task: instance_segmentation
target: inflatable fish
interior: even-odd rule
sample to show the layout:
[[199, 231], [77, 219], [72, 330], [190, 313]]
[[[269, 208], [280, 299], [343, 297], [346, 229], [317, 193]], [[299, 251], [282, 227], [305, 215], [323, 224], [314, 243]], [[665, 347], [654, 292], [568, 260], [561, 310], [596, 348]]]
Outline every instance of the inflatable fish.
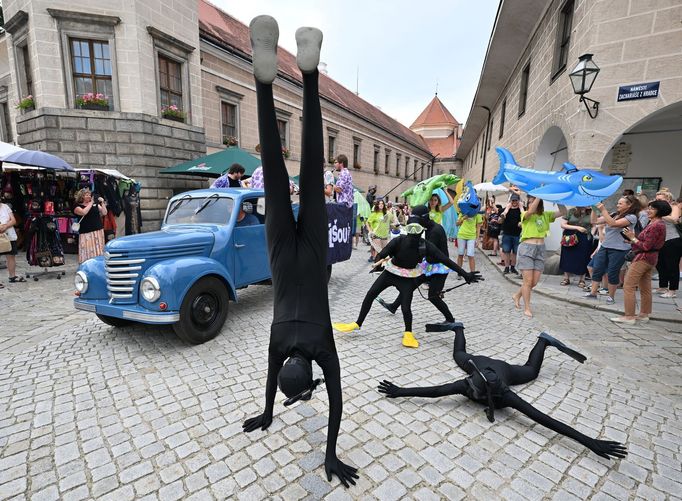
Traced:
[[594, 205], [611, 196], [619, 189], [624, 179], [620, 176], [607, 175], [591, 170], [579, 170], [572, 164], [567, 162], [563, 164], [562, 170], [557, 172], [542, 171], [521, 167], [516, 162], [512, 154], [504, 148], [496, 147], [500, 162], [500, 170], [493, 180], [493, 184], [500, 184], [507, 181], [515, 185], [532, 196], [551, 202], [559, 204], [582, 207]]
[[456, 184], [460, 179], [459, 177], [452, 174], [440, 174], [420, 182], [416, 185], [403, 192], [400, 196], [402, 197], [406, 197], [409, 205], [413, 207], [420, 205], [425, 205], [429, 200], [434, 190]]
[[[456, 224], [457, 220], [457, 212], [454, 205], [443, 212], [442, 216], [441, 225], [444, 229], [448, 238], [452, 238], [456, 237], [458, 228]], [[449, 200], [443, 189], [439, 188], [432, 193], [439, 196], [441, 205], [447, 204]]]
[[479, 212], [481, 207], [479, 198], [478, 197], [471, 181], [467, 181], [464, 185], [462, 193], [457, 202], [457, 206], [460, 213], [468, 217], [474, 216]]

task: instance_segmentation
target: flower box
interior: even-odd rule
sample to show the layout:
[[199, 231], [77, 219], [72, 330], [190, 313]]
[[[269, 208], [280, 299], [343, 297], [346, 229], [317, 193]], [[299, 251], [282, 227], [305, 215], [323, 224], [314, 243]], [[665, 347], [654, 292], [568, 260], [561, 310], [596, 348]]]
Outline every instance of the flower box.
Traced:
[[177, 122], [183, 123], [185, 122], [185, 118], [180, 116], [174, 115], [163, 115], [163, 118], [169, 120]]
[[32, 96], [33, 95], [28, 95], [20, 100], [17, 106], [18, 109], [25, 113], [32, 111], [35, 109], [35, 102]]
[[109, 107], [107, 103], [107, 105], [98, 104], [94, 103], [84, 103], [79, 106], [80, 109], [87, 110], [105, 111], [109, 111]]

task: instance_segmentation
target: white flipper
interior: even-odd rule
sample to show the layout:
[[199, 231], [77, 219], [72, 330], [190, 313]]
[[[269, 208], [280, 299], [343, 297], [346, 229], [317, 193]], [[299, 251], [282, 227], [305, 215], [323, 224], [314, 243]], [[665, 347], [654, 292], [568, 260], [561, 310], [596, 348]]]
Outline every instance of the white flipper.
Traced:
[[323, 35], [319, 29], [310, 27], [301, 27], [296, 31], [297, 53], [297, 64], [302, 73], [307, 74], [313, 73], [317, 68], [320, 58], [320, 52]]
[[261, 83], [266, 84], [271, 84], [274, 80], [277, 74], [277, 46], [279, 34], [279, 30], [276, 20], [270, 16], [262, 15], [254, 18], [250, 24], [250, 35], [252, 50], [253, 66], [255, 78]]

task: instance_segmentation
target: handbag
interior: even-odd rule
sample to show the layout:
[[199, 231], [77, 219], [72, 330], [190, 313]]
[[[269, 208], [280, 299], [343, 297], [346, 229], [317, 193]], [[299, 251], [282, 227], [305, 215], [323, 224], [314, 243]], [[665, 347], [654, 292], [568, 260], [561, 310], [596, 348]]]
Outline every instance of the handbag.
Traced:
[[11, 242], [8, 236], [4, 233], [0, 233], [0, 254], [8, 253], [11, 252], [12, 248]]
[[83, 219], [86, 216], [82, 216], [78, 222], [73, 222], [71, 225], [71, 229], [73, 233], [78, 233], [80, 228], [80, 224]]
[[563, 234], [560, 243], [562, 247], [572, 247], [577, 245], [579, 241], [578, 236], [577, 234], [573, 234], [567, 235]]

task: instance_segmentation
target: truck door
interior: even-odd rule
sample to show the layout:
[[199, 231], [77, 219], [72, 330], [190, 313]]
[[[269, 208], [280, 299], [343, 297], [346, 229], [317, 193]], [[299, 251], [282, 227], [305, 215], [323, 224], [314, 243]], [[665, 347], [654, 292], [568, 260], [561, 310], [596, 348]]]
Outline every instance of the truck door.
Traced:
[[265, 233], [264, 220], [265, 216], [264, 203], [264, 197], [244, 200], [240, 209], [246, 209], [244, 218], [240, 224], [239, 220], [235, 225], [233, 232], [235, 251], [235, 270], [234, 274], [236, 287], [244, 286], [271, 278]]

